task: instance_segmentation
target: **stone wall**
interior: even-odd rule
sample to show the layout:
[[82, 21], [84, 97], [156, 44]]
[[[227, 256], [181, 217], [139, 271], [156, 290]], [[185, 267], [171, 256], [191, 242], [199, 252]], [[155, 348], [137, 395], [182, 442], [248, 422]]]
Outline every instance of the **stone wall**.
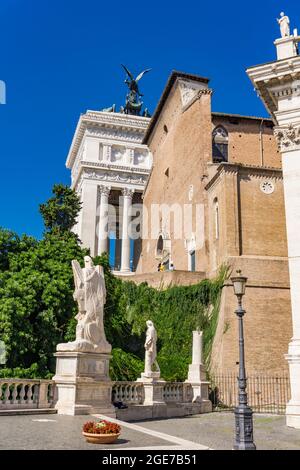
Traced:
[[249, 165], [262, 166], [281, 168], [281, 155], [278, 150], [276, 140], [273, 134], [273, 124], [271, 120], [267, 119], [263, 120], [259, 118], [255, 118], [233, 115], [229, 115], [218, 113], [212, 113], [212, 130], [219, 125], [222, 125], [227, 131], [229, 135], [228, 161], [231, 163], [241, 163]]
[[[135, 282], [136, 284], [140, 284], [143, 282], [147, 282], [149, 286], [159, 289], [163, 289], [167, 288], [171, 286], [178, 285], [186, 286], [196, 284], [202, 280], [206, 277], [204, 272], [190, 272], [177, 270], [175, 271], [171, 271], [159, 272], [143, 274], [136, 274], [132, 276], [128, 277], [128, 280]], [[114, 275], [118, 275], [117, 271]], [[123, 275], [122, 279], [126, 279]]]
[[[287, 365], [284, 358], [291, 335], [291, 315], [284, 202], [280, 154], [277, 149], [271, 120], [216, 113], [211, 113], [211, 97], [209, 92], [199, 95], [187, 108], [182, 106], [179, 86], [175, 82], [157, 119], [156, 124], [148, 140], [154, 163], [144, 196], [144, 205], [150, 211], [151, 204], [179, 204], [182, 208], [185, 204], [204, 205], [204, 244], [196, 249], [196, 270], [210, 278], [215, 276], [223, 262], [233, 270], [240, 268], [249, 279], [245, 301], [247, 312], [245, 321], [247, 366], [252, 370], [280, 370]], [[214, 369], [233, 370], [238, 360], [237, 320], [234, 314], [236, 303], [231, 285], [226, 285], [223, 290], [219, 321], [212, 354], [212, 365]], [[162, 229], [170, 222], [169, 233], [172, 259], [176, 270], [189, 272], [187, 245], [191, 234], [186, 234], [178, 240], [174, 235], [176, 223], [172, 216], [166, 221], [161, 217]], [[158, 261], [155, 257], [158, 234], [151, 239], [143, 240], [142, 253], [137, 272], [144, 275], [141, 279], [150, 281], [154, 287], [158, 285], [152, 276], [157, 272]], [[217, 164], [212, 160], [212, 131], [221, 124], [228, 133], [228, 162]], [[173, 273], [173, 282], [183, 283], [184, 275], [175, 278]], [[191, 233], [195, 228], [195, 213]], [[186, 275], [188, 280], [197, 280]]]
[[[272, 258], [260, 259], [243, 256], [227, 259], [233, 273], [237, 267], [241, 268], [243, 273], [248, 276], [246, 291], [243, 301], [246, 312], [244, 319], [245, 333], [245, 343], [246, 367], [248, 371], [258, 371], [279, 372], [287, 369], [287, 363], [284, 357], [292, 334], [291, 325], [291, 310], [288, 265], [287, 259]], [[237, 301], [234, 295], [232, 284], [228, 280], [223, 288], [217, 329], [213, 344], [210, 369], [215, 372], [231, 371], [237, 370], [236, 364], [239, 360], [238, 343], [238, 321], [234, 312], [237, 306]]]
[[[195, 203], [204, 204], [206, 196], [204, 189], [206, 170], [206, 163], [211, 156], [211, 129], [210, 94], [204, 94], [183, 112], [179, 88], [177, 87], [170, 95], [157, 123], [153, 136], [149, 143], [153, 158], [154, 164], [149, 182], [144, 195], [144, 205], [150, 214], [152, 204], [178, 204], [182, 209], [184, 204], [193, 204], [193, 225], [195, 231]], [[171, 239], [171, 251], [176, 270], [188, 270], [188, 257], [184, 242], [184, 237], [174, 239], [175, 222], [171, 216], [168, 220], [161, 220], [161, 228], [167, 227], [170, 220], [170, 226], [167, 230]], [[155, 252], [158, 236], [158, 232], [155, 237], [143, 240], [142, 254], [137, 269], [137, 273], [148, 273], [156, 271], [158, 262], [155, 258]], [[206, 267], [206, 251], [204, 246], [197, 252], [196, 265], [196, 271], [203, 271]], [[191, 186], [193, 194], [191, 200], [189, 195]], [[185, 234], [188, 239], [191, 235], [192, 229], [189, 233]]]

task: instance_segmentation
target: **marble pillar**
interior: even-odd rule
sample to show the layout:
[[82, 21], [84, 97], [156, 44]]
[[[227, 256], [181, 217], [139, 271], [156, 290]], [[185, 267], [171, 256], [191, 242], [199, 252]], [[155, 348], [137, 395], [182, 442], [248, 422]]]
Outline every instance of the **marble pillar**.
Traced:
[[91, 256], [96, 256], [96, 224], [97, 202], [97, 198], [98, 188], [96, 183], [92, 181], [88, 181], [84, 180], [82, 187], [82, 199], [84, 203], [81, 210], [80, 217], [80, 231], [78, 235], [83, 244], [84, 248], [90, 248]]
[[130, 220], [130, 208], [134, 191], [131, 189], [125, 188], [122, 190], [123, 200], [123, 207], [122, 230], [122, 236], [121, 259], [121, 272], [125, 273], [130, 272], [130, 240], [128, 231]]
[[193, 392], [193, 397], [192, 399], [193, 403], [201, 404], [201, 408], [200, 412], [210, 412], [212, 409], [212, 404], [209, 398], [208, 393], [209, 383], [206, 378], [206, 370], [204, 365], [202, 355], [203, 357], [203, 342], [202, 340], [203, 336], [203, 332], [197, 330], [193, 332], [192, 360], [192, 364], [189, 365], [188, 378], [184, 383], [191, 384]]
[[100, 210], [99, 223], [98, 250], [98, 254], [100, 255], [105, 252], [108, 253], [108, 200], [111, 187], [107, 186], [101, 185], [99, 186], [100, 196]]
[[289, 364], [291, 391], [291, 398], [286, 407], [286, 422], [288, 426], [300, 429], [300, 245], [299, 241], [300, 225], [300, 57], [298, 53], [297, 44], [300, 40], [300, 36], [292, 35], [274, 41], [277, 51], [277, 60], [247, 69], [248, 75], [267, 109], [272, 114], [275, 125], [274, 131], [282, 157], [282, 163], [286, 220], [289, 266], [293, 335], [289, 344], [287, 358]]

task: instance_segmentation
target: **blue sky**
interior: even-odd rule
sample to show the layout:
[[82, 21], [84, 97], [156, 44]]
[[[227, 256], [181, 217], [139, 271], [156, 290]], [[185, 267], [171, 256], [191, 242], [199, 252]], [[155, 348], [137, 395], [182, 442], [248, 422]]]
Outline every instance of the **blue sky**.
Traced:
[[265, 110], [257, 97], [245, 72], [246, 67], [275, 59], [273, 40], [280, 36], [275, 19], [283, 9], [290, 17], [293, 27], [300, 27], [300, 4], [294, 0], [211, 1], [141, 0], [122, 1], [80, 0], [0, 0], [0, 80], [5, 81], [7, 89], [7, 103], [0, 106], [0, 145], [1, 167], [0, 202], [0, 226], [39, 237], [44, 229], [37, 205], [50, 197], [52, 185], [57, 182], [70, 183], [70, 175], [64, 164], [79, 115], [89, 109], [100, 109], [115, 103], [119, 106], [123, 104], [126, 91], [121, 63], [126, 64], [130, 70], [137, 73], [144, 68], [152, 67], [152, 71], [143, 78], [141, 85], [145, 103], [153, 113], [171, 69], [204, 75], [211, 79], [214, 111], [266, 116]]

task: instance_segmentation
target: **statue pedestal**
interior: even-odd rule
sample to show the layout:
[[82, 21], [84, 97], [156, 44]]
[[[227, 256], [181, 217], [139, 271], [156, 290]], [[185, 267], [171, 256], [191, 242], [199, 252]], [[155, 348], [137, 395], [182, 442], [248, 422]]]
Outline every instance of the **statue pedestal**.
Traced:
[[190, 364], [189, 366], [188, 379], [184, 382], [189, 383], [192, 387], [193, 392], [193, 396], [192, 403], [201, 403], [201, 412], [212, 412], [212, 404], [209, 399], [209, 395], [208, 391], [210, 382], [206, 381], [206, 372], [205, 368], [203, 364]]
[[276, 46], [277, 54], [277, 59], [280, 60], [297, 56], [297, 42], [299, 42], [300, 37], [296, 37], [292, 35], [287, 37], [286, 37], [275, 40], [274, 45]]
[[55, 407], [58, 411], [58, 414], [69, 415], [95, 414], [99, 413], [111, 417], [115, 417], [115, 410], [111, 402], [112, 383], [109, 376], [109, 361], [111, 356], [106, 354], [83, 352], [64, 351], [55, 353], [56, 361], [56, 373], [52, 380], [56, 383], [57, 393], [57, 401]]
[[166, 410], [167, 406], [164, 400], [164, 388], [166, 381], [160, 378], [160, 372], [152, 372], [147, 374], [143, 373], [141, 374], [141, 378], [137, 379], [137, 382], [142, 382], [144, 387], [144, 400], [143, 405], [149, 405], [155, 407], [155, 417], [166, 416]]

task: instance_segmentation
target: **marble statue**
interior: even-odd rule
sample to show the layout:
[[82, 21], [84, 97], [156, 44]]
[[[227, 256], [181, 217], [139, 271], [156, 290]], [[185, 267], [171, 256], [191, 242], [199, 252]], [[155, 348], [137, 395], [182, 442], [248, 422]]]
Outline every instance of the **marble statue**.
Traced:
[[103, 266], [94, 266], [92, 259], [88, 256], [84, 256], [84, 260], [85, 266], [82, 270], [77, 260], [73, 260], [72, 264], [75, 286], [75, 290], [73, 296], [78, 304], [78, 313], [75, 317], [77, 321], [75, 341], [66, 343], [58, 344], [57, 351], [95, 352], [96, 353], [111, 353], [111, 346], [106, 340], [103, 321], [104, 315], [104, 307], [106, 300], [106, 292]]
[[148, 320], [146, 323], [147, 327], [145, 345], [145, 371], [144, 376], [151, 376], [152, 372], [152, 366], [155, 365], [156, 369], [156, 374], [160, 372], [160, 369], [156, 359], [157, 355], [156, 342], [157, 344], [157, 334], [154, 325], [152, 321]]
[[280, 13], [280, 17], [281, 18], [277, 19], [278, 25], [279, 23], [282, 38], [289, 37], [290, 35], [290, 22], [289, 17], [284, 14], [284, 12], [282, 12]]

